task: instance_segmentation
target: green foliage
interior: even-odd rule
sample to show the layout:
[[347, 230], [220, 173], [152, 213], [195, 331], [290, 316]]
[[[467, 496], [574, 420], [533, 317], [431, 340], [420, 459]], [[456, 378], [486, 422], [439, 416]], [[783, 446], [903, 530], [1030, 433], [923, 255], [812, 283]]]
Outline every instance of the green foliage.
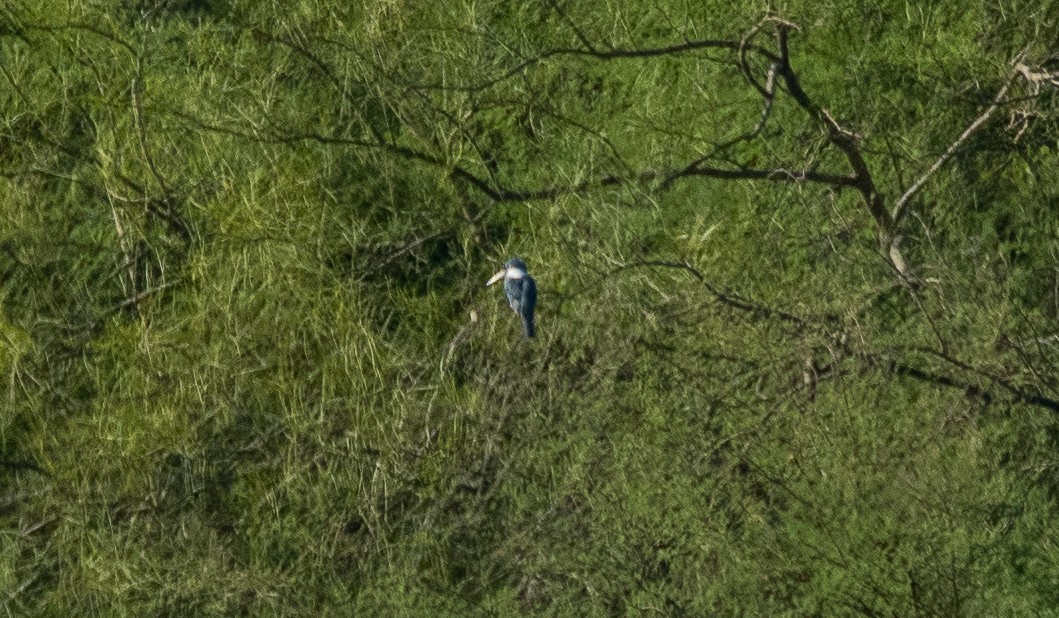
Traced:
[[[0, 8], [0, 564], [0, 601], [8, 615], [1012, 615], [1054, 615], [1059, 604], [1057, 441], [1059, 437], [1059, 244], [1055, 82], [1016, 75], [1006, 99], [926, 182], [894, 230], [880, 230], [857, 187], [829, 182], [672, 175], [696, 161], [726, 173], [759, 170], [852, 174], [827, 117], [849, 134], [888, 209], [984, 113], [1018, 61], [1042, 75], [1055, 75], [1059, 11], [1054, 4], [937, 2], [583, 3], [146, 0], [66, 4], [38, 0]], [[539, 338], [524, 341], [500, 294], [481, 287], [498, 263], [513, 255], [525, 257], [540, 286]], [[811, 113], [781, 80], [767, 109], [738, 62], [740, 41], [749, 44], [746, 71], [765, 84], [783, 25], [767, 16], [790, 21], [790, 66], [822, 114]], [[896, 233], [916, 278], [902, 279], [878, 248], [882, 233]], [[707, 38], [732, 44], [671, 49]]]

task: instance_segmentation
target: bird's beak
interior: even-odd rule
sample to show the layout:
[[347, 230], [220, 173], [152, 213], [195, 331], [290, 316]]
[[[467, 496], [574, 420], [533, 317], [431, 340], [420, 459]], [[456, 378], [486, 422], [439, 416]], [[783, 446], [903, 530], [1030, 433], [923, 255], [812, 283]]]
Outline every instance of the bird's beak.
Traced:
[[486, 284], [486, 288], [494, 284], [503, 279], [506, 273], [506, 269], [501, 269], [490, 278]]

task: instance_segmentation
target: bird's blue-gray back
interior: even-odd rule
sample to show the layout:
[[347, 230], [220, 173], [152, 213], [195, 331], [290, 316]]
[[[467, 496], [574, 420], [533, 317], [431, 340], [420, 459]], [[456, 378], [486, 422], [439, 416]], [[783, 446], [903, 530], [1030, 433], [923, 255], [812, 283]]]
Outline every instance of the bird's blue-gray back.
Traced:
[[534, 311], [537, 297], [537, 292], [535, 282], [532, 277], [528, 275], [518, 278], [507, 278], [504, 282], [504, 289], [511, 308], [522, 318], [525, 336], [530, 337], [535, 337]]

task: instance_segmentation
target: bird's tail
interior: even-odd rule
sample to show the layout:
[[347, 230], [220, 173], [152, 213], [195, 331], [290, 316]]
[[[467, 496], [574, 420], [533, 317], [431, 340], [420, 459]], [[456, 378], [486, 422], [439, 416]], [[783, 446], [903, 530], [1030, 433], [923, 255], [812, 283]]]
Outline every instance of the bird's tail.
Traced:
[[534, 319], [531, 317], [523, 317], [524, 334], [527, 338], [531, 338], [535, 337], [535, 328]]

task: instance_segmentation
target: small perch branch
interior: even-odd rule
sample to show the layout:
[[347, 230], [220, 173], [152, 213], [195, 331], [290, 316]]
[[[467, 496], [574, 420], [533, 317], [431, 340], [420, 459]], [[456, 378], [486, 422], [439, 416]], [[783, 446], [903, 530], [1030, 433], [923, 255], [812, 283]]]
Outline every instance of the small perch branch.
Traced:
[[111, 307], [108, 313], [116, 313], [125, 309], [135, 306], [141, 301], [148, 297], [173, 286], [181, 282], [179, 279], [137, 293], [125, 299]]
[[[1016, 69], [1011, 74], [994, 97], [991, 103], [958, 137], [935, 162], [932, 166], [913, 183], [897, 201], [890, 216], [895, 225], [899, 224], [907, 212], [908, 205], [911, 200], [922, 188], [930, 177], [938, 171], [944, 164], [948, 162], [959, 148], [988, 121], [998, 107], [1020, 71]], [[1022, 53], [1015, 60], [1016, 65], [1021, 58]]]

